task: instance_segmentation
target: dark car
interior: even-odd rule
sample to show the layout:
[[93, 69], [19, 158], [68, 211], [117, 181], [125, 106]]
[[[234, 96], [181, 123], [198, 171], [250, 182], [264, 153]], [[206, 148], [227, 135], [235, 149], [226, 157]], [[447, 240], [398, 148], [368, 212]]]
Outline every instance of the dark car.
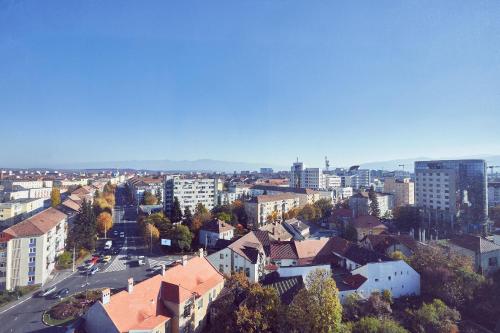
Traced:
[[56, 286], [52, 286], [52, 287], [47, 288], [40, 291], [38, 295], [38, 296], [43, 297], [49, 296], [51, 294], [55, 292], [57, 288]]
[[96, 266], [91, 267], [87, 272], [87, 275], [93, 275], [99, 271], [99, 268]]
[[68, 288], [64, 288], [57, 292], [58, 293], [53, 294], [52, 298], [56, 299], [60, 299], [68, 295], [69, 294], [69, 290]]

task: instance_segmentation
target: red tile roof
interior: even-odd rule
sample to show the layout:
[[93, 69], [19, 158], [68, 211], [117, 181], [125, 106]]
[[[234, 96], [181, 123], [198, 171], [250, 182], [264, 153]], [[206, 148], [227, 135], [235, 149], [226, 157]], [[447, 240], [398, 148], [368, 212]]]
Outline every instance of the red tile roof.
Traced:
[[19, 237], [40, 236], [46, 233], [53, 228], [62, 221], [67, 218], [67, 215], [60, 211], [54, 208], [49, 208], [27, 219], [4, 230], [4, 232], [14, 237]]
[[385, 225], [381, 223], [379, 219], [373, 216], [369, 215], [364, 215], [366, 216], [360, 216], [353, 220], [353, 226], [356, 228], [364, 228], [366, 229], [377, 228], [388, 229]]

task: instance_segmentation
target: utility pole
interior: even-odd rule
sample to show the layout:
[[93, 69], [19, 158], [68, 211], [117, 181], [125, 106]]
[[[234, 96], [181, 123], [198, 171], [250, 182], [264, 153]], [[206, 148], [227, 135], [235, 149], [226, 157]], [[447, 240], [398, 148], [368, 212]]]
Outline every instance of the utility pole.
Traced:
[[73, 261], [72, 268], [72, 272], [75, 272], [75, 263], [76, 257], [75, 253], [76, 253], [75, 245], [74, 244], [73, 251]]
[[152, 255], [152, 227], [150, 227], [150, 252]]

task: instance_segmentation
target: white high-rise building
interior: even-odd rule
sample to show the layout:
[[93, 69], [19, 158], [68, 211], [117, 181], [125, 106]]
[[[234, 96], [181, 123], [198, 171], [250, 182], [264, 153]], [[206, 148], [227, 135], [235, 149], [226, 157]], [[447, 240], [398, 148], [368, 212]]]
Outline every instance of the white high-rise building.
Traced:
[[180, 176], [174, 176], [166, 179], [165, 184], [165, 202], [164, 207], [166, 212], [170, 212], [173, 206], [175, 196], [180, 203], [180, 207], [183, 213], [187, 206], [193, 214], [198, 203], [202, 203], [206, 209], [210, 210], [217, 205], [218, 196], [218, 179], [212, 178], [180, 178]]
[[291, 168], [290, 182], [289, 183], [290, 187], [316, 189], [314, 190], [325, 189], [326, 187], [326, 179], [321, 168], [304, 168], [303, 162], [295, 162]]

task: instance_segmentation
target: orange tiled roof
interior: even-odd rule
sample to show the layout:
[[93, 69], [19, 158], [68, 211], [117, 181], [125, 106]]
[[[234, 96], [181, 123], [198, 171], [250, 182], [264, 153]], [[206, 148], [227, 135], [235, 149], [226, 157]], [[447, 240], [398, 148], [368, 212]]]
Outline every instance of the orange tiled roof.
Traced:
[[53, 228], [68, 216], [60, 211], [54, 208], [49, 208], [27, 219], [4, 230], [4, 232], [14, 237], [19, 237], [38, 236], [42, 235], [46, 233]]

